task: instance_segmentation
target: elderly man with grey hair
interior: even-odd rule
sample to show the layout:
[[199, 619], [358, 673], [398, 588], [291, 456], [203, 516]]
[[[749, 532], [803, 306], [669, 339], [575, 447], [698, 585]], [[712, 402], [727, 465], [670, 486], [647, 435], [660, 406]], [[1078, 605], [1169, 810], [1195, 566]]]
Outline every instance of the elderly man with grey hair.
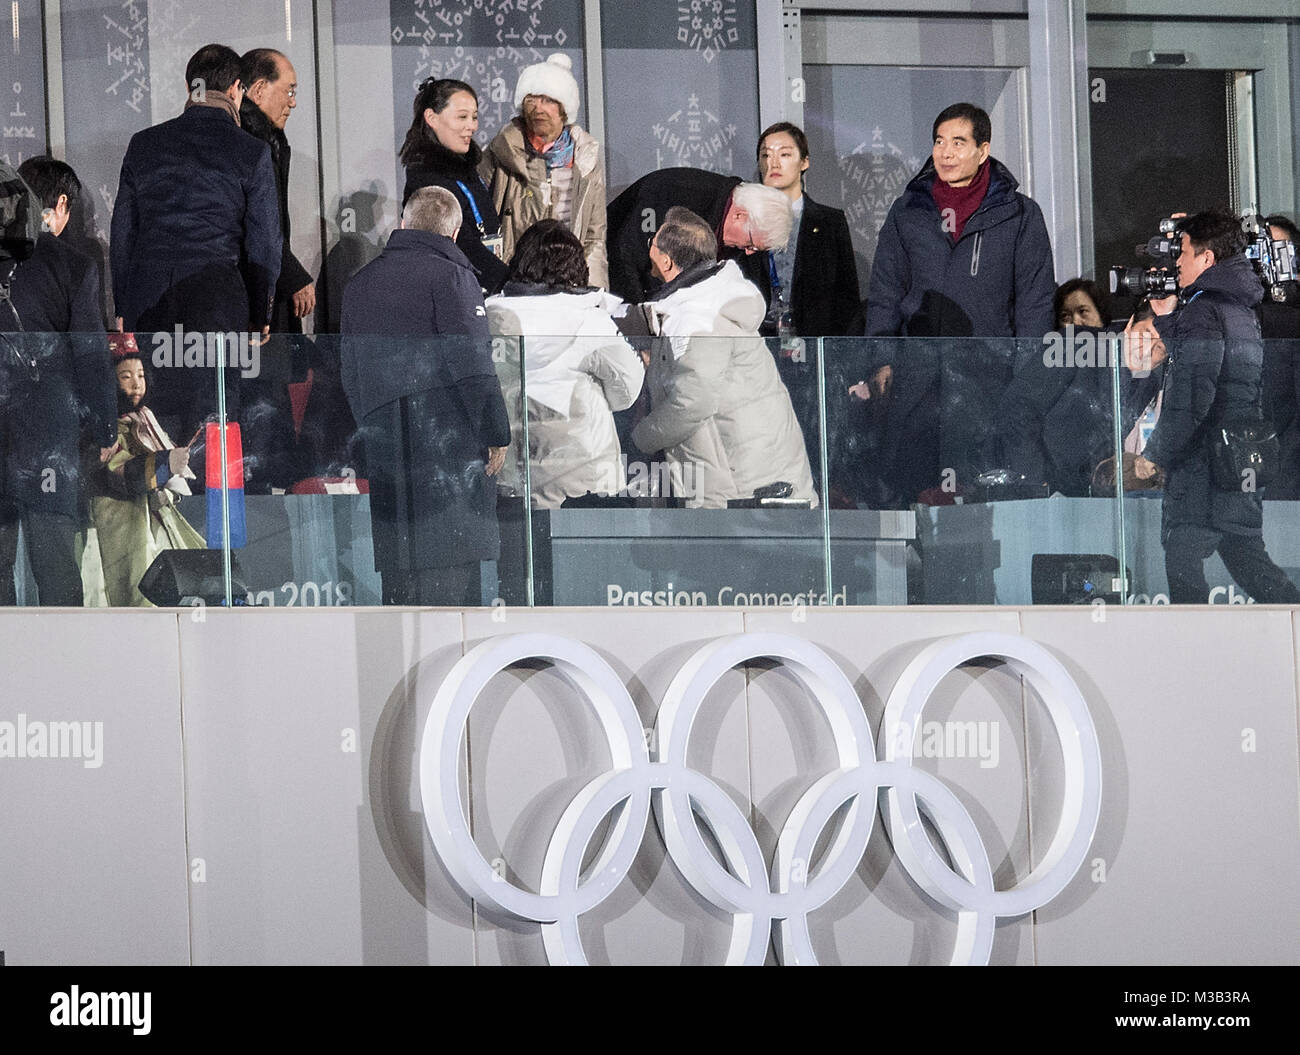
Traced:
[[651, 335], [658, 337], [649, 358], [646, 384], [652, 408], [636, 427], [631, 439], [643, 452], [664, 451], [675, 493], [697, 507], [725, 507], [728, 500], [752, 497], [756, 490], [778, 483], [791, 484], [792, 497], [818, 504], [802, 433], [774, 359], [757, 331], [766, 310], [759, 290], [743, 277], [735, 261], [718, 261], [713, 229], [705, 220], [683, 208], [672, 207], [651, 242], [648, 252], [654, 272], [665, 284], [640, 307]]
[[498, 559], [500, 548], [494, 480], [510, 442], [510, 425], [492, 358], [484, 303], [475, 271], [454, 241], [462, 222], [460, 205], [449, 191], [432, 185], [415, 191], [405, 205], [401, 228], [393, 232], [381, 255], [358, 272], [345, 289], [341, 321], [343, 386], [364, 438], [375, 555], [386, 605], [481, 605], [481, 563]]
[[670, 168], [648, 173], [625, 189], [607, 208], [607, 242], [610, 290], [630, 303], [642, 302], [657, 285], [646, 256], [647, 239], [664, 223], [669, 209], [679, 205], [703, 219], [716, 237], [719, 259], [736, 261], [742, 273], [762, 291], [767, 288], [768, 250], [784, 248], [789, 240], [793, 219], [790, 200], [779, 190], [733, 177], [691, 168]]

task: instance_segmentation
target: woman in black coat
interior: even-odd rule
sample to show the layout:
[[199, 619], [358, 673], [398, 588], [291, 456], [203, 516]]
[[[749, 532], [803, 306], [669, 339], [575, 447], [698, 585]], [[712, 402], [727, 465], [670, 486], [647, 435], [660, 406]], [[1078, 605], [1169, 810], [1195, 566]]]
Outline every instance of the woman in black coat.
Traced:
[[495, 293], [503, 286], [508, 269], [506, 262], [500, 259], [500, 222], [488, 190], [477, 173], [482, 151], [472, 137], [478, 128], [478, 99], [472, 87], [460, 80], [430, 78], [422, 83], [414, 101], [412, 121], [399, 155], [407, 171], [402, 208], [415, 190], [427, 186], [441, 186], [455, 195], [463, 211], [463, 223], [456, 243], [473, 267], [485, 292]]

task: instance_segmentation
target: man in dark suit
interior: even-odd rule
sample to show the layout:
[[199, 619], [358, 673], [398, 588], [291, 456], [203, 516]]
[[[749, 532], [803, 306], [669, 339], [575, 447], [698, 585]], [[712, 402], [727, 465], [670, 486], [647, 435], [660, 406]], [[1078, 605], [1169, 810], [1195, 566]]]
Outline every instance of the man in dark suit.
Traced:
[[495, 481], [511, 439], [510, 423], [492, 359], [486, 314], [477, 274], [454, 241], [463, 220], [455, 195], [439, 186], [414, 190], [403, 210], [402, 227], [392, 233], [382, 254], [356, 274], [344, 291], [341, 325], [343, 387], [365, 440], [376, 566], [381, 574], [384, 604], [461, 606], [481, 604], [480, 562], [498, 559], [500, 547]]
[[[244, 451], [257, 469], [246, 485], [252, 492], [268, 493], [272, 487], [288, 488], [302, 478], [319, 474], [333, 459], [313, 441], [320, 433], [315, 412], [330, 404], [337, 410], [343, 399], [338, 383], [337, 346], [289, 337], [273, 336], [262, 350], [259, 375], [240, 382]], [[276, 283], [270, 325], [272, 335], [300, 335], [303, 330], [302, 319], [315, 311], [316, 293], [313, 278], [292, 251], [289, 200], [291, 148], [284, 129], [297, 104], [298, 82], [295, 68], [287, 56], [269, 47], [247, 51], [241, 59], [241, 80], [247, 89], [239, 111], [241, 128], [269, 147], [275, 176], [282, 242], [280, 274]], [[289, 385], [294, 382], [306, 383], [313, 411], [311, 427], [296, 429]], [[305, 414], [299, 415], [300, 426], [306, 426]], [[341, 418], [350, 418], [344, 409]]]
[[[111, 226], [111, 262], [116, 309], [126, 331], [171, 331], [177, 326], [191, 333], [256, 333], [268, 330], [273, 296], [281, 265], [282, 244], [274, 172], [269, 148], [240, 129], [238, 113], [244, 94], [238, 54], [224, 45], [210, 44], [197, 51], [186, 67], [188, 97], [182, 115], [133, 135], [124, 158]], [[213, 370], [161, 365], [157, 353], [151, 403], [162, 424], [174, 436], [187, 438], [215, 406]], [[228, 371], [228, 404], [237, 404], [237, 387]]]
[[287, 121], [295, 107], [298, 87], [295, 68], [285, 55], [273, 49], [259, 48], [247, 52], [241, 59], [241, 79], [247, 91], [239, 110], [241, 128], [268, 145], [275, 174], [282, 240], [281, 266], [275, 289], [271, 326], [272, 333], [302, 333], [302, 319], [312, 313], [315, 307], [315, 287], [310, 274], [291, 250], [288, 196], [291, 150], [285, 131]]
[[16, 604], [15, 566], [20, 523], [23, 530], [41, 606], [82, 606], [79, 531], [85, 510], [80, 455], [81, 429], [86, 425], [90, 442], [105, 450], [116, 441], [116, 386], [98, 300], [98, 270], [93, 260], [59, 239], [82, 187], [71, 167], [49, 157], [37, 157], [24, 162], [23, 171], [38, 186], [43, 224], [30, 257], [20, 261], [8, 280], [13, 263], [0, 251], [0, 605]]

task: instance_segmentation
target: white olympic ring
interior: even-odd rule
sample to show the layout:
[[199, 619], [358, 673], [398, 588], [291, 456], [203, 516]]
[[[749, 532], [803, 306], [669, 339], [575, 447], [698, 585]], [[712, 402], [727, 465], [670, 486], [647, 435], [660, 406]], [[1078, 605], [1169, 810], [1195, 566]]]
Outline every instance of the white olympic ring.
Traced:
[[[1096, 731], [1082, 694], [1064, 667], [1041, 646], [1017, 635], [983, 632], [941, 639], [926, 647], [905, 669], [886, 704], [884, 759], [880, 760], [860, 701], [845, 673], [816, 644], [781, 634], [753, 633], [722, 638], [697, 651], [671, 681], [656, 719], [655, 751], [648, 750], [636, 707], [618, 674], [591, 647], [549, 633], [508, 635], [476, 645], [455, 666], [435, 696], [420, 742], [420, 785], [427, 826], [437, 853], [463, 892], [516, 918], [539, 923], [550, 963], [586, 963], [577, 920], [611, 894], [629, 873], [653, 809], [670, 857], [692, 888], [734, 916], [727, 964], [763, 964], [774, 922], [777, 954], [785, 964], [814, 964], [807, 914], [827, 903], [846, 884], [868, 848], [879, 796], [890, 838], [906, 871], [932, 899], [957, 913], [957, 935], [950, 963], [988, 963], [997, 918], [1024, 915], [1059, 895], [1083, 863], [1100, 815], [1101, 761]], [[547, 847], [538, 894], [516, 887], [488, 865], [469, 831], [459, 780], [458, 749], [468, 714], [491, 677], [525, 659], [548, 659], [592, 704], [609, 744], [613, 769], [589, 782], [564, 811]], [[1009, 890], [995, 890], [991, 865], [972, 816], [944, 783], [910, 764], [922, 709], [944, 675], [980, 656], [1001, 659], [1031, 684], [1047, 707], [1064, 755], [1065, 791], [1056, 833], [1043, 859], [1025, 879]], [[723, 788], [686, 765], [691, 728], [709, 691], [727, 671], [754, 659], [775, 659], [795, 675], [831, 725], [839, 768], [816, 781], [796, 803], [780, 834], [770, 874], [751, 824]], [[847, 804], [844, 818], [814, 877], [806, 874], [819, 838], [834, 815]], [[594, 865], [582, 872], [585, 851], [603, 819], [616, 812], [617, 818]], [[947, 867], [922, 826], [921, 813], [933, 824], [960, 874]], [[694, 816], [703, 818], [722, 853], [723, 865], [709, 851]]]

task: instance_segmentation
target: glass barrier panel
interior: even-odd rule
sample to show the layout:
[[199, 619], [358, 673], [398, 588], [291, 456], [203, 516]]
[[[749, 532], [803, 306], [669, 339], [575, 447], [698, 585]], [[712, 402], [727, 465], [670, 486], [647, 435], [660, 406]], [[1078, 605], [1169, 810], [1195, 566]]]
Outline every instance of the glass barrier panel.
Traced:
[[[379, 603], [380, 583], [374, 567], [363, 450], [343, 387], [339, 337], [276, 333], [256, 348], [239, 372], [229, 419], [239, 427], [229, 438], [230, 458], [227, 473], [227, 509], [206, 495], [201, 512], [209, 545], [219, 549], [224, 535], [224, 516], [229, 515], [233, 603], [270, 607], [328, 607]], [[220, 487], [220, 475], [209, 472], [206, 485]], [[191, 502], [195, 517], [200, 516], [199, 502]]]
[[1131, 604], [1195, 604], [1300, 603], [1300, 427], [1297, 423], [1299, 340], [1278, 338], [1262, 341], [1170, 340], [1155, 351], [1153, 369], [1143, 383], [1150, 402], [1126, 443], [1130, 459], [1154, 476], [1133, 482], [1125, 501], [1125, 528], [1133, 585]]
[[[1118, 503], [1105, 474], [1114, 450], [1113, 339], [1107, 334], [1067, 331], [1035, 340], [955, 338], [838, 338], [825, 340], [833, 586], [850, 604], [1041, 604], [1120, 603], [1121, 591]], [[855, 529], [862, 536], [857, 545], [840, 544], [840, 533]]]
[[93, 500], [92, 507], [105, 574], [106, 598], [113, 606], [219, 606], [251, 604], [240, 557], [247, 545], [249, 522], [246, 498], [253, 477], [262, 483], [263, 465], [245, 458], [246, 407], [257, 403], [252, 385], [275, 374], [271, 350], [256, 332], [191, 330], [176, 324], [171, 329], [110, 336], [119, 402], [117, 451], [107, 465], [127, 459], [121, 471], [132, 508], [120, 505], [120, 496]]
[[[524, 539], [515, 509], [488, 472], [493, 438], [507, 446], [510, 418], [501, 392], [520, 389], [487, 340], [456, 337], [414, 338], [273, 335], [263, 344], [253, 334], [180, 335], [192, 354], [173, 360], [163, 353], [177, 334], [137, 334], [147, 394], [118, 423], [118, 450], [105, 466], [135, 487], [128, 506], [106, 494], [90, 498], [97, 561], [83, 561], [83, 578], [97, 578], [100, 604], [227, 604], [267, 607], [325, 607], [390, 604], [474, 606], [513, 603], [525, 584]], [[226, 422], [227, 457], [222, 479], [221, 420]]]
[[240, 556], [254, 603], [289, 606], [362, 605], [475, 606], [523, 603], [525, 556], [517, 501], [501, 489], [496, 464], [505, 460], [511, 420], [502, 391], [519, 388], [507, 350], [486, 339], [456, 336], [408, 337], [319, 335], [298, 345], [301, 355], [283, 410], [268, 412], [261, 428], [246, 406], [252, 432], [295, 437], [289, 482], [265, 496], [266, 530], [254, 530], [254, 498], [249, 498], [249, 545]]
[[[527, 415], [514, 422], [511, 461], [503, 482], [527, 481], [531, 519], [533, 604], [632, 607], [813, 604], [825, 591], [826, 576], [820, 495], [819, 416], [814, 341], [701, 337], [683, 341], [612, 334], [608, 337], [532, 335], [523, 338], [522, 398], [507, 400], [512, 408], [527, 406]], [[488, 300], [493, 327], [519, 328], [519, 316], [504, 297]], [[513, 349], [515, 338], [496, 339]]]
[[[90, 528], [90, 493], [101, 472], [101, 453], [113, 448], [117, 407], [107, 339], [103, 333], [64, 334], [16, 331], [8, 310], [21, 308], [30, 326], [31, 302], [14, 279], [13, 301], [0, 297], [0, 605], [75, 607], [104, 604], [101, 574], [98, 569], [98, 542]], [[91, 561], [84, 560], [89, 545]]]
[[[1134, 373], [1110, 338], [1076, 331], [1039, 341], [808, 339], [785, 350], [780, 340], [699, 338], [680, 351], [646, 338], [360, 338], [186, 334], [4, 334], [6, 461], [0, 536], [0, 601], [12, 605], [224, 604], [224, 539], [229, 537], [231, 602], [281, 607], [420, 602], [446, 586], [430, 569], [473, 564], [457, 595], [465, 604], [630, 606], [856, 604], [1168, 603], [1169, 523], [1182, 524], [1198, 496], [1208, 513], [1195, 559], [1175, 551], [1175, 570], [1194, 583], [1198, 604], [1289, 599], [1300, 576], [1300, 428], [1297, 424], [1297, 341], [1273, 340], [1228, 350], [1216, 378], [1265, 428], [1245, 437], [1263, 449], [1233, 490], [1212, 484], [1213, 429], [1202, 428], [1192, 471], [1185, 450], [1165, 451], [1157, 431], [1171, 387], [1167, 366]], [[438, 424], [466, 414], [436, 364], [454, 364], [486, 406], [500, 392], [500, 470], [490, 478], [487, 448], [461, 465], [481, 502], [471, 514], [429, 502], [457, 429]], [[217, 449], [224, 401], [229, 445], [224, 503]], [[1153, 441], [1169, 465], [1143, 479], [1139, 461]], [[703, 376], [707, 412], [692, 416], [691, 383]], [[354, 422], [346, 377], [350, 361], [364, 419]], [[755, 500], [754, 489], [790, 482], [792, 495]], [[1193, 371], [1203, 347], [1170, 351]], [[1113, 465], [1124, 463], [1122, 520]], [[893, 373], [883, 389], [876, 374], [885, 362]]]

